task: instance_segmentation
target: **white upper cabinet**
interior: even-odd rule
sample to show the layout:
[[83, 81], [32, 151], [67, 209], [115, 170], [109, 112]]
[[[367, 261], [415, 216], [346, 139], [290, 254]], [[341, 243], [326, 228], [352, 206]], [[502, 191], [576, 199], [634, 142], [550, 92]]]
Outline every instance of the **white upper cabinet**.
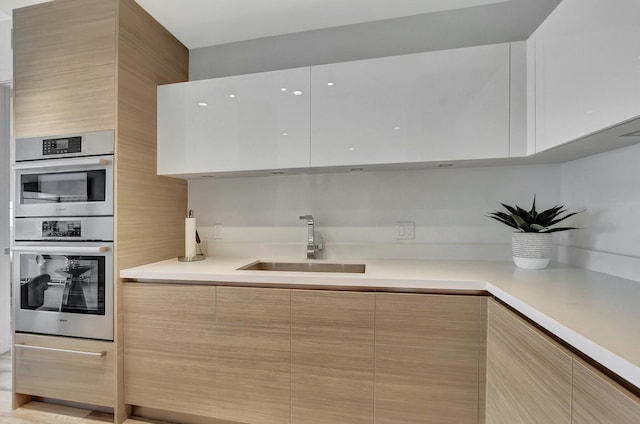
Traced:
[[311, 132], [311, 167], [441, 161], [509, 157], [509, 97], [510, 93], [509, 44], [498, 44], [317, 66], [311, 68], [312, 111]]
[[194, 174], [296, 168], [305, 168], [309, 166], [309, 133], [310, 117], [309, 68], [294, 69], [189, 82], [158, 87], [158, 174], [187, 176]]
[[529, 46], [535, 48], [535, 128], [536, 152], [548, 149], [620, 123], [640, 115], [640, 0], [563, 0], [537, 30], [529, 41]]

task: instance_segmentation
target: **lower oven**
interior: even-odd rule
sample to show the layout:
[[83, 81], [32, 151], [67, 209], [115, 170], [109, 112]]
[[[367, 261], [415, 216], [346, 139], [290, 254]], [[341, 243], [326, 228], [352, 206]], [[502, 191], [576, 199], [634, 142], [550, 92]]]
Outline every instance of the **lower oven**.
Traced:
[[[113, 340], [113, 304], [114, 300], [113, 245], [112, 241], [86, 241], [102, 237], [112, 237], [112, 217], [107, 217], [64, 218], [16, 218], [16, 240], [13, 246], [13, 289], [16, 332], [57, 335], [106, 340]], [[23, 240], [38, 237], [43, 240]], [[84, 241], [60, 241], [80, 239]]]

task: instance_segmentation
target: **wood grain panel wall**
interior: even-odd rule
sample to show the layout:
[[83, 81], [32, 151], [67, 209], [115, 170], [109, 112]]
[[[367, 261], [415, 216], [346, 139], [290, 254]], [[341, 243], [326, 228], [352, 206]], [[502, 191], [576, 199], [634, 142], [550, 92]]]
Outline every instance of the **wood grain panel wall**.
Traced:
[[377, 293], [375, 319], [375, 424], [416, 424], [439, 423], [461, 424], [478, 422], [479, 382], [479, 361], [482, 344], [480, 340], [482, 320], [481, 297], [386, 293]]
[[13, 16], [14, 58], [14, 74], [17, 79], [38, 75], [49, 75], [65, 71], [82, 69], [109, 64], [113, 66], [116, 60], [116, 2], [112, 0], [65, 0], [63, 1], [49, 2], [26, 8], [16, 9]]
[[[115, 265], [116, 275], [124, 268], [184, 255], [184, 222], [187, 206], [187, 181], [156, 176], [156, 136], [157, 85], [188, 80], [188, 50], [133, 0], [113, 0], [117, 2], [118, 28], [116, 128], [115, 205]], [[118, 348], [116, 422], [123, 422], [130, 412], [124, 401], [124, 390], [122, 284], [119, 278], [116, 283], [115, 304], [116, 341]]]
[[14, 105], [15, 117], [15, 138], [22, 138], [51, 135], [56, 135], [113, 129], [115, 125], [115, 70], [112, 63], [89, 68], [75, 69], [49, 75], [39, 75], [28, 77], [16, 76], [14, 81], [15, 99]]
[[291, 394], [292, 400], [291, 424], [330, 424], [337, 423], [364, 424], [373, 422], [374, 378], [374, 293], [292, 290], [292, 338], [291, 342], [292, 356]]
[[518, 423], [552, 423], [556, 424], [570, 423], [571, 413], [572, 358], [562, 349], [527, 323], [496, 302], [490, 300], [488, 312], [487, 369], [487, 398], [486, 423], [491, 424]]

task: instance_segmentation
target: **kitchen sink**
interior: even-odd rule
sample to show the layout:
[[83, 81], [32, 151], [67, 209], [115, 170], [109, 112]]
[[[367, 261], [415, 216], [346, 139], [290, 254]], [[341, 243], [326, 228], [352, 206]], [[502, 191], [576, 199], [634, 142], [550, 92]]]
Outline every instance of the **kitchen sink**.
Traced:
[[310, 272], [350, 273], [365, 273], [365, 264], [351, 264], [329, 263], [305, 262], [271, 262], [257, 261], [241, 267], [237, 270], [270, 271]]

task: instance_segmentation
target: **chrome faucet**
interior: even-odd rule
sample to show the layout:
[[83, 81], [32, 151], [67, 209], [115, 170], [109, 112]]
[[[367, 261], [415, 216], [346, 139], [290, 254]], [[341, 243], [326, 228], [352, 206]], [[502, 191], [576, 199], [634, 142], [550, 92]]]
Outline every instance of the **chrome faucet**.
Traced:
[[316, 259], [316, 253], [323, 250], [323, 242], [322, 237], [318, 231], [317, 235], [314, 228], [314, 219], [312, 215], [303, 215], [299, 216], [300, 220], [306, 220], [307, 224], [307, 259]]

